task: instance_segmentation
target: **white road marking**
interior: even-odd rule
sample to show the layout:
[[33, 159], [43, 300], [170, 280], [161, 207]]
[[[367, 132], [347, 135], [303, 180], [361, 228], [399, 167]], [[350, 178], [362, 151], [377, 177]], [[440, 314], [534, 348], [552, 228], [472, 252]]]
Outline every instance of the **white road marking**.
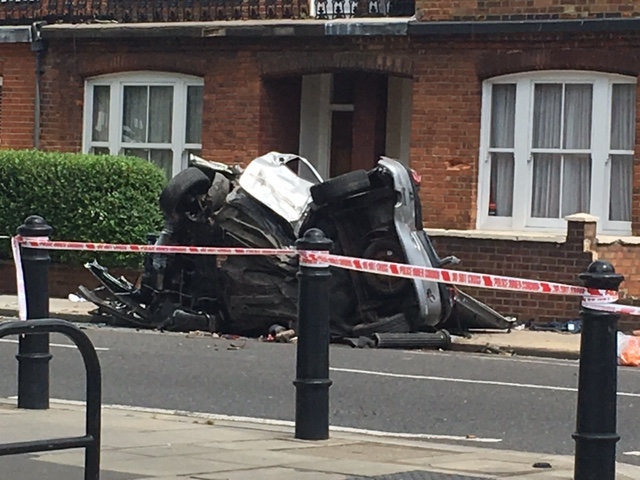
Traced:
[[[291, 421], [262, 418], [208, 413], [156, 408], [141, 407], [128, 405], [112, 404], [103, 404], [101, 408], [106, 408], [118, 410], [125, 410], [162, 415], [176, 415], [194, 418], [199, 418], [209, 420], [244, 422], [268, 425], [291, 427], [295, 427], [295, 422]], [[498, 443], [503, 441], [499, 438], [493, 438], [458, 436], [449, 435], [427, 434], [419, 434], [399, 432], [390, 432], [355, 428], [351, 427], [333, 426], [329, 427], [330, 431], [359, 434], [381, 437], [423, 440], [448, 440], [481, 443]], [[50, 403], [56, 403], [69, 405], [82, 406], [87, 404], [83, 401], [56, 399], [50, 399]], [[9, 399], [15, 399], [18, 398], [14, 396]]]
[[[372, 371], [344, 368], [330, 367], [330, 371], [349, 373], [387, 377], [413, 379], [436, 381], [485, 385], [501, 386], [519, 388], [547, 390], [569, 392], [577, 392], [578, 388], [568, 387], [564, 387], [545, 385], [528, 384], [511, 382], [505, 382], [486, 380], [461, 379], [455, 378], [408, 374], [400, 374], [384, 372]], [[636, 397], [640, 397], [640, 393], [618, 392], [618, 396]]]
[[[77, 346], [74, 344], [66, 344], [50, 343], [50, 346], [53, 347], [66, 348], [77, 349]], [[20, 342], [19, 341], [14, 339], [0, 339], [0, 343], [12, 343], [16, 344]], [[97, 351], [109, 351], [110, 349], [111, 348], [105, 347], [95, 347], [93, 348]]]
[[[465, 356], [480, 358], [484, 361], [499, 361], [513, 363], [527, 363], [560, 366], [577, 367], [579, 366], [579, 361], [570, 359], [550, 359], [530, 357], [505, 356], [497, 355], [490, 355], [481, 353], [465, 352]], [[415, 355], [421, 355], [454, 356], [459, 356], [459, 352], [426, 351], [407, 351], [404, 353], [409, 353]]]

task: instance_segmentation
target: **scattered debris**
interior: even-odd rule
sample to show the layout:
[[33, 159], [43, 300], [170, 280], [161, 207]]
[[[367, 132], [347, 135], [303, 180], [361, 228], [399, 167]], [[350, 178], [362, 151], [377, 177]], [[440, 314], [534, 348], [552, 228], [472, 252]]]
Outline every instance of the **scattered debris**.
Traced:
[[580, 333], [582, 327], [581, 320], [578, 319], [574, 320], [562, 321], [558, 321], [543, 323], [539, 323], [529, 322], [527, 325], [529, 330], [540, 331], [567, 332], [572, 333]]

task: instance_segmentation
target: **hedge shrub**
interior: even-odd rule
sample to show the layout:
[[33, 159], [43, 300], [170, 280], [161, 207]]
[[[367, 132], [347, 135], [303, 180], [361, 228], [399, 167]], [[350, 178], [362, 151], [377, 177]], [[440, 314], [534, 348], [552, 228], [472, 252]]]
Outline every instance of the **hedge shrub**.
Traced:
[[[162, 225], [162, 217], [158, 204], [158, 198], [166, 180], [161, 170], [153, 164], [135, 157], [131, 157], [17, 150], [0, 150], [0, 235], [14, 236], [17, 229], [29, 215], [41, 215], [53, 229], [51, 240], [83, 241], [115, 243], [146, 243], [147, 234], [158, 231]], [[137, 268], [142, 264], [141, 254], [129, 254], [78, 252], [59, 252], [50, 252], [54, 263], [81, 264], [95, 258], [104, 265]], [[11, 258], [9, 240], [3, 239], [0, 243], [0, 258]]]

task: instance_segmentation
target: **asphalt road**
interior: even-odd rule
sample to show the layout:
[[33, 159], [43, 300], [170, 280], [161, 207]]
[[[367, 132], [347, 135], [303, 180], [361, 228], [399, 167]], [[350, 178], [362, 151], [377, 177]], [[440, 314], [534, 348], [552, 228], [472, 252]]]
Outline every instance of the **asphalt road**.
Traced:
[[[573, 455], [578, 371], [577, 361], [448, 352], [357, 349], [335, 345], [331, 349], [330, 425], [386, 432], [427, 436], [439, 441], [490, 446], [497, 448]], [[295, 417], [295, 378], [296, 345], [264, 343], [251, 339], [216, 339], [206, 336], [189, 338], [183, 334], [166, 334], [120, 329], [90, 327], [87, 331], [98, 352], [103, 372], [103, 403], [149, 407], [293, 421]], [[618, 378], [618, 460], [640, 465], [640, 369], [620, 368]], [[84, 400], [84, 371], [80, 355], [63, 336], [52, 335], [50, 392], [53, 399]], [[17, 395], [16, 338], [0, 339], [0, 397]]]

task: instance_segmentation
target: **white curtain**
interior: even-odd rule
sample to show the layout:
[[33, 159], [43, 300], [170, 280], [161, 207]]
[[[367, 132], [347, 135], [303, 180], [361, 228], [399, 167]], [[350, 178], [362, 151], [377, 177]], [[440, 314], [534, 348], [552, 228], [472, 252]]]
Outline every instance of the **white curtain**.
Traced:
[[496, 153], [491, 153], [491, 173], [489, 214], [500, 216], [512, 216], [513, 198], [514, 161], [512, 153]]
[[[492, 87], [492, 110], [490, 140], [490, 148], [495, 149], [513, 149], [514, 145], [515, 111], [516, 84], [497, 84]], [[514, 167], [513, 152], [492, 152], [490, 158], [491, 164], [489, 210], [489, 214], [499, 216], [511, 216], [513, 203]]]
[[92, 141], [108, 141], [109, 133], [110, 97], [110, 86], [95, 86], [93, 89], [93, 109], [92, 132]]
[[632, 182], [633, 170], [633, 155], [610, 155], [611, 166], [610, 187], [610, 198], [609, 219], [613, 221], [631, 221]]
[[633, 150], [635, 137], [634, 133], [635, 127], [635, 109], [636, 97], [635, 92], [636, 88], [636, 84], [614, 84], [612, 90], [611, 136], [611, 149], [616, 150]]
[[560, 148], [562, 105], [562, 84], [539, 84], [535, 86], [534, 108], [533, 129], [533, 141], [532, 146], [535, 148]]
[[172, 133], [173, 87], [169, 86], [151, 86], [149, 92], [149, 130], [148, 141], [156, 143], [171, 143]]
[[574, 155], [565, 155], [563, 159], [562, 190], [562, 208], [560, 214], [561, 218], [574, 213], [589, 212], [591, 177], [591, 158], [589, 154], [576, 154]]
[[534, 96], [533, 131], [532, 148], [543, 150], [554, 150], [549, 152], [536, 152], [532, 154], [533, 168], [531, 212], [532, 217], [551, 218], [561, 218], [571, 213], [588, 212], [590, 204], [590, 178], [591, 164], [590, 155], [571, 152], [563, 152], [563, 150], [590, 149], [591, 130], [592, 88], [591, 84], [536, 84]]
[[559, 201], [560, 197], [559, 186], [559, 181], [561, 174], [561, 160], [559, 155], [540, 153], [535, 153], [533, 157], [532, 202], [531, 207], [532, 217], [557, 218], [559, 213]]
[[629, 154], [610, 154], [610, 194], [609, 219], [613, 221], [631, 221], [631, 215], [633, 160], [633, 153], [635, 141], [634, 129], [635, 125], [635, 84], [615, 84], [612, 91], [611, 134], [611, 150], [628, 150]]
[[143, 86], [126, 86], [123, 90], [123, 106], [122, 139], [123, 142], [146, 142], [147, 103], [147, 87]]
[[123, 93], [124, 99], [122, 137], [123, 142], [150, 143], [171, 143], [171, 134], [173, 103], [173, 86], [126, 86]]
[[202, 120], [203, 104], [203, 86], [189, 86], [187, 90], [187, 109], [186, 134], [185, 139], [187, 143], [201, 143]]

